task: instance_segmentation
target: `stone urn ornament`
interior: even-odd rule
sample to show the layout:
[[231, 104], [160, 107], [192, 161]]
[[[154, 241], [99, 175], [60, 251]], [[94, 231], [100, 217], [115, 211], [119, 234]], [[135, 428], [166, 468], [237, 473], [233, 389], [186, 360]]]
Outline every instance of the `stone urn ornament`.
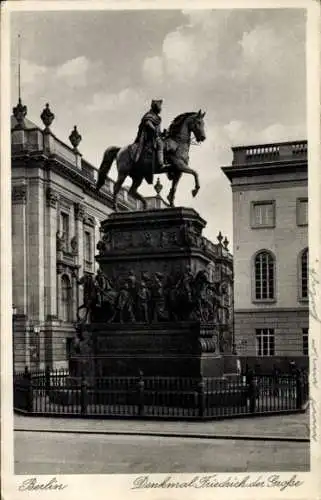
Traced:
[[13, 109], [13, 114], [17, 122], [15, 129], [23, 129], [25, 125], [24, 120], [27, 114], [27, 106], [23, 105], [20, 97], [19, 96], [18, 104]]
[[160, 197], [161, 192], [163, 188], [163, 186], [160, 181], [160, 179], [158, 176], [156, 184], [154, 185], [154, 189], [157, 195], [157, 197]]
[[78, 152], [78, 146], [82, 139], [82, 137], [79, 133], [77, 129], [77, 127], [75, 124], [74, 128], [69, 137], [69, 139], [72, 145], [75, 152]]
[[42, 112], [40, 116], [41, 119], [45, 126], [45, 132], [49, 132], [50, 131], [50, 127], [55, 117], [54, 113], [51, 112], [49, 105], [49, 103], [46, 103], [45, 107]]

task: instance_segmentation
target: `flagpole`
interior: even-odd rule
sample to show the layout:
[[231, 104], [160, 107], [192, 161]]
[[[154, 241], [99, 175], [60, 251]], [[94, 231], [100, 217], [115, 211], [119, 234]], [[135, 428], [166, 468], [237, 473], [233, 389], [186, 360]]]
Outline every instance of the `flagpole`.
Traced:
[[21, 101], [21, 37], [19, 33], [18, 35], [18, 97], [20, 103]]

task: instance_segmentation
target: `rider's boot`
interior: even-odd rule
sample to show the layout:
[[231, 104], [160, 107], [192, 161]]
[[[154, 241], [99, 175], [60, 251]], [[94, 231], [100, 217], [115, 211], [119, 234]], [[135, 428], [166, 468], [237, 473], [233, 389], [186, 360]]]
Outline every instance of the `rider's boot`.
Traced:
[[162, 146], [159, 146], [157, 149], [157, 157], [158, 167], [159, 171], [162, 171], [166, 169], [167, 167], [165, 166], [164, 159], [164, 150]]

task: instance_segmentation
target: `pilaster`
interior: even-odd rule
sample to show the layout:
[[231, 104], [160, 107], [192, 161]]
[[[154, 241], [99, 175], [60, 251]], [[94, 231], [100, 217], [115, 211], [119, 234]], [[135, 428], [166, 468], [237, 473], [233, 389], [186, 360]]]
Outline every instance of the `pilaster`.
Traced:
[[34, 176], [29, 179], [28, 217], [27, 220], [28, 243], [28, 317], [34, 321], [43, 322], [45, 309], [44, 290], [45, 282], [44, 278], [45, 270], [45, 261], [44, 238], [45, 225], [44, 190], [43, 171], [39, 168], [29, 173]]
[[27, 314], [27, 241], [26, 228], [27, 216], [26, 212], [27, 206], [28, 190], [27, 185], [22, 184], [12, 186], [12, 257], [14, 264], [12, 267], [12, 282], [13, 298], [12, 300], [16, 307], [18, 314]]
[[45, 317], [53, 317], [57, 316], [57, 283], [56, 260], [56, 236], [58, 228], [57, 227], [57, 211], [58, 193], [53, 188], [49, 187], [46, 190], [46, 219], [45, 230], [46, 252], [46, 265], [45, 288], [45, 295], [46, 299], [45, 304]]
[[[83, 222], [85, 215], [85, 206], [80, 203], [74, 203], [75, 223], [75, 230], [78, 240], [78, 260], [77, 264], [79, 265], [79, 276], [83, 275], [84, 268], [83, 270], [84, 256], [84, 247], [83, 226]], [[77, 287], [77, 297], [76, 301], [78, 308], [83, 302], [83, 292], [82, 287]]]

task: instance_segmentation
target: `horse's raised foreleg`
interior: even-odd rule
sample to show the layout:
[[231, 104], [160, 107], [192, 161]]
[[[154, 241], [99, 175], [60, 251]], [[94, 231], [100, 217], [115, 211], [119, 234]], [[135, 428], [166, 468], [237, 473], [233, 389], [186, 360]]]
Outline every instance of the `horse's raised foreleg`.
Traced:
[[200, 188], [199, 179], [199, 177], [196, 171], [183, 164], [180, 163], [179, 168], [180, 172], [192, 175], [194, 178], [195, 186], [193, 190], [192, 191], [192, 195], [194, 198], [197, 194]]
[[168, 195], [167, 198], [171, 207], [175, 206], [174, 205], [175, 196], [178, 183], [181, 177], [181, 172], [175, 172], [172, 183], [172, 186]]
[[129, 190], [128, 194], [132, 196], [134, 198], [142, 202], [143, 206], [143, 209], [146, 210], [147, 206], [146, 200], [137, 192], [137, 190], [141, 184], [143, 179], [144, 178], [141, 177], [133, 179], [132, 184]]

